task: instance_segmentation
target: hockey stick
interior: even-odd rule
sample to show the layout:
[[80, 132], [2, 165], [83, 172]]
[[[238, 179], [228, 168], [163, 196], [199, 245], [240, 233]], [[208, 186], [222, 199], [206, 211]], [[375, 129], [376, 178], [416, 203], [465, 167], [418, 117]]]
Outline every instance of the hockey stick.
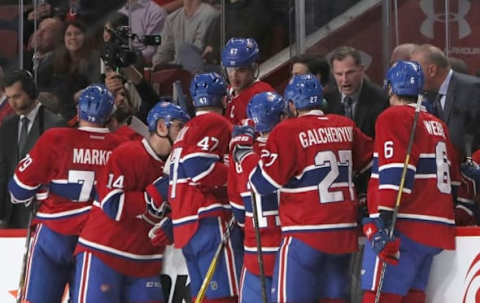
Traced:
[[263, 256], [259, 226], [258, 217], [258, 211], [256, 203], [256, 195], [253, 188], [251, 190], [251, 199], [253, 214], [253, 219], [255, 234], [257, 249], [257, 257], [259, 265], [261, 285], [262, 298], [262, 302], [267, 303], [266, 285], [266, 281], [264, 267]]
[[203, 281], [200, 289], [196, 296], [195, 303], [202, 303], [206, 293], [209, 284], [212, 278], [216, 268], [221, 253], [223, 249], [227, 243], [230, 237], [230, 233], [235, 223], [235, 219], [233, 215], [227, 225], [226, 230], [219, 244], [210, 264], [205, 277]]
[[[411, 151], [414, 143], [416, 127], [421, 108], [421, 104], [423, 100], [423, 95], [418, 95], [413, 122], [408, 143], [407, 150], [401, 176], [398, 192], [397, 194], [395, 206], [392, 217], [392, 220], [389, 232], [389, 239], [393, 239], [394, 235], [394, 230], [398, 214], [403, 191], [408, 166], [410, 158]], [[379, 303], [381, 291], [385, 274], [386, 268], [386, 262], [382, 261], [382, 265], [381, 274], [379, 279], [379, 283], [376, 292], [375, 299], [375, 303]]]
[[25, 250], [22, 261], [22, 265], [17, 294], [16, 303], [23, 303], [22, 298], [24, 291], [24, 287], [26, 275], [26, 271], [28, 260], [30, 253], [30, 245], [31, 237], [33, 230], [31, 227], [32, 222], [37, 210], [37, 205], [36, 201], [32, 201], [32, 208], [29, 214], [25, 244]]

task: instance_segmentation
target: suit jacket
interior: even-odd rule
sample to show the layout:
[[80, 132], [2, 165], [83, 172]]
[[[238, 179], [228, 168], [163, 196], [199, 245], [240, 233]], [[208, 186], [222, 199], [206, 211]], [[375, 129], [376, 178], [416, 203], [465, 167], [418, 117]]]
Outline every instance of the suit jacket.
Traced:
[[[354, 117], [354, 121], [359, 128], [367, 135], [373, 138], [375, 134], [375, 121], [379, 114], [389, 105], [387, 97], [383, 89], [366, 79], [364, 79], [362, 85], [360, 94], [355, 107]], [[344, 114], [344, 108], [341, 102], [341, 95], [337, 88], [325, 94], [328, 103], [327, 112], [342, 115]]]
[[18, 161], [24, 157], [31, 149], [39, 137], [46, 129], [54, 127], [66, 126], [65, 121], [59, 116], [51, 112], [42, 105], [41, 105], [30, 130], [25, 146], [23, 150], [18, 150], [18, 133], [19, 115], [12, 115], [6, 118], [0, 128], [0, 140], [2, 143], [0, 146], [0, 218], [8, 228], [23, 228], [28, 225], [29, 209], [23, 205], [12, 205], [10, 202], [10, 196], [8, 190], [8, 180], [12, 177]]
[[461, 152], [461, 156], [465, 155], [465, 136], [467, 133], [473, 135], [473, 150], [480, 148], [480, 129], [479, 125], [480, 117], [480, 79], [469, 75], [453, 72], [446, 94], [444, 112], [445, 121], [448, 127], [450, 139], [457, 149]]
[[[388, 99], [383, 89], [378, 86], [367, 79], [364, 79], [362, 85], [360, 93], [355, 107], [354, 118], [355, 124], [367, 135], [373, 138], [375, 135], [375, 123], [378, 116], [381, 112], [389, 106]], [[341, 101], [341, 95], [338, 89], [337, 88], [325, 94], [328, 103], [327, 112], [337, 114], [344, 115], [344, 107]], [[362, 196], [366, 194], [370, 175], [370, 170], [369, 170], [357, 176], [353, 179], [358, 194]]]

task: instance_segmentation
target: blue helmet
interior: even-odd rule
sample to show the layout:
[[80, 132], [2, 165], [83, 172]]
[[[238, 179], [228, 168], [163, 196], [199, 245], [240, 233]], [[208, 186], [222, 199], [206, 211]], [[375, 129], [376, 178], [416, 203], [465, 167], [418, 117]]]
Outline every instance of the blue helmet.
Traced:
[[251, 38], [231, 38], [226, 44], [222, 51], [221, 58], [223, 67], [241, 67], [248, 66], [253, 63], [257, 61], [259, 57], [259, 50], [257, 42]]
[[168, 128], [173, 120], [179, 120], [185, 122], [190, 121], [190, 116], [179, 106], [171, 103], [165, 102], [158, 102], [149, 112], [147, 116], [147, 120], [148, 128], [150, 132], [154, 132], [156, 129], [158, 120], [163, 119]]
[[114, 109], [114, 98], [110, 91], [102, 84], [91, 84], [81, 92], [78, 103], [78, 111], [79, 119], [94, 123], [103, 125], [108, 119], [111, 115]]
[[281, 119], [281, 115], [286, 112], [286, 103], [281, 95], [274, 92], [263, 92], [255, 95], [250, 101], [247, 107], [247, 116], [254, 121], [255, 125], [255, 130], [258, 132], [268, 132], [272, 130], [275, 125], [279, 123]]
[[296, 75], [292, 77], [286, 88], [284, 92], [284, 98], [287, 102], [291, 100], [297, 109], [309, 109], [315, 107], [322, 107], [325, 105], [325, 101], [323, 99], [323, 90], [321, 85], [318, 79], [314, 75], [310, 74], [306, 74], [302, 75]]
[[195, 108], [212, 106], [217, 107], [223, 107], [222, 102], [223, 98], [227, 93], [227, 86], [225, 81], [222, 76], [216, 73], [209, 73], [199, 74], [194, 77], [191, 83], [190, 90], [191, 95], [193, 99], [193, 105]]
[[423, 72], [419, 63], [411, 61], [397, 61], [388, 71], [386, 76], [385, 83], [386, 89], [390, 84], [393, 94], [400, 96], [415, 96], [419, 95], [422, 91], [424, 82], [424, 77]]

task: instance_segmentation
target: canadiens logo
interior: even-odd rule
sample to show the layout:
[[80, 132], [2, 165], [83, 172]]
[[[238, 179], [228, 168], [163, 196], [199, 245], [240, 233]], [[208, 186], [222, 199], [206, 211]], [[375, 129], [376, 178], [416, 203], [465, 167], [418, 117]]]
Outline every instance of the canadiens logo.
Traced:
[[465, 278], [465, 289], [463, 298], [462, 303], [469, 303], [480, 302], [480, 252], [470, 264], [468, 271]]

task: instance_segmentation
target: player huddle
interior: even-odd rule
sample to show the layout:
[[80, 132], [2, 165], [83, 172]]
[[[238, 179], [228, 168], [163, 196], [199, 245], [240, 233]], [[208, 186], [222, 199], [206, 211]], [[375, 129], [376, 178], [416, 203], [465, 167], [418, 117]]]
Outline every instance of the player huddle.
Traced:
[[[350, 255], [357, 251], [361, 224], [368, 240], [365, 246], [362, 273], [363, 302], [423, 302], [432, 258], [443, 249], [454, 249], [455, 204], [452, 193], [463, 181], [453, 148], [445, 132], [445, 124], [415, 104], [423, 86], [423, 74], [417, 62], [399, 61], [387, 73], [386, 81], [391, 105], [377, 119], [375, 141], [364, 134], [352, 120], [343, 116], [323, 113], [324, 103], [321, 84], [312, 74], [293, 76], [281, 97], [267, 84], [257, 80], [258, 47], [253, 39], [230, 39], [221, 54], [228, 82], [215, 72], [194, 76], [190, 89], [196, 116], [191, 118], [178, 106], [163, 101], [154, 106], [147, 118], [150, 137], [133, 141], [109, 132], [105, 125], [114, 109], [112, 96], [103, 85], [91, 85], [79, 96], [79, 129], [55, 129], [45, 132], [33, 149], [19, 164], [10, 185], [13, 203], [37, 203], [39, 207], [32, 223], [35, 227], [22, 295], [27, 302], [60, 302], [66, 283], [70, 286], [71, 302], [164, 302], [159, 276], [165, 246], [172, 244], [181, 249], [187, 263], [192, 298], [198, 302], [310, 302], [333, 303], [348, 302]], [[368, 217], [359, 225], [359, 206], [353, 178], [371, 168], [368, 191]], [[467, 167], [470, 176], [479, 176], [477, 167]], [[470, 199], [465, 190], [458, 192], [463, 201]], [[208, 269], [216, 261], [213, 271]]]

